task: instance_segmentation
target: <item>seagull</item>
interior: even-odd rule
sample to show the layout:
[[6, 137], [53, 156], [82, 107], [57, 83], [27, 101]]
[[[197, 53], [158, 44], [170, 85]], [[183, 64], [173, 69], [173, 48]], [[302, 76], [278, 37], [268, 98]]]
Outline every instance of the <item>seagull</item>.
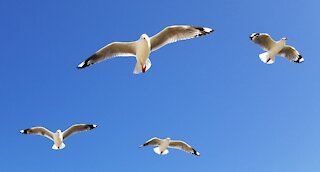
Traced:
[[178, 140], [172, 140], [169, 138], [164, 139], [160, 139], [156, 137], [155, 137], [142, 144], [144, 145], [139, 146], [140, 148], [146, 146], [158, 146], [153, 149], [156, 154], [163, 155], [168, 154], [169, 152], [167, 148], [173, 148], [182, 150], [195, 155], [200, 156], [200, 153], [198, 152], [185, 142]]
[[54, 133], [43, 127], [34, 127], [20, 131], [20, 133], [25, 134], [31, 134], [40, 135], [46, 137], [54, 142], [54, 144], [52, 147], [52, 149], [57, 150], [62, 149], [66, 146], [65, 145], [63, 142], [64, 140], [73, 134], [83, 131], [85, 131], [93, 129], [97, 127], [97, 125], [93, 124], [77, 124], [70, 127], [66, 130], [63, 132], [60, 130], [58, 130]]
[[297, 63], [301, 63], [305, 60], [304, 59], [297, 50], [293, 47], [292, 46], [286, 45], [287, 38], [285, 37], [280, 40], [276, 42], [271, 38], [269, 34], [265, 33], [255, 33], [251, 34], [250, 39], [255, 43], [261, 46], [263, 50], [268, 51], [259, 55], [261, 61], [267, 64], [273, 64], [275, 61], [275, 56], [277, 55], [282, 56], [293, 62]]
[[189, 26], [183, 25], [176, 25], [174, 26], [169, 26], [162, 30], [162, 31], [151, 37], [146, 34], [142, 34], [137, 41], [129, 42], [113, 42], [105, 46], [96, 52], [87, 59], [79, 64], [77, 68], [81, 69], [91, 65], [111, 58], [117, 56], [136, 56], [136, 65], [133, 72], [134, 74], [145, 73], [151, 66], [151, 62], [149, 58], [150, 53], [168, 44], [181, 40], [185, 40], [198, 37], [209, 34], [215, 30], [210, 28]]

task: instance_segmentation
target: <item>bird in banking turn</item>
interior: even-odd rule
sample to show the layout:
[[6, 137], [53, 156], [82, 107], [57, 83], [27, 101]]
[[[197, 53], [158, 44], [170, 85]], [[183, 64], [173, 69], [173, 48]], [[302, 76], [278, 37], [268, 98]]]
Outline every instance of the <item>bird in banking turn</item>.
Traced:
[[163, 155], [168, 154], [169, 152], [167, 148], [172, 148], [182, 150], [189, 153], [199, 156], [200, 156], [200, 153], [191, 147], [191, 146], [184, 142], [179, 140], [171, 140], [170, 138], [160, 139], [156, 137], [155, 137], [142, 144], [144, 145], [139, 146], [140, 148], [146, 146], [158, 146], [153, 149], [156, 154]]
[[266, 51], [266, 52], [259, 55], [261, 61], [267, 64], [272, 64], [275, 62], [275, 58], [277, 55], [282, 56], [286, 58], [290, 61], [297, 63], [301, 63], [304, 62], [304, 59], [297, 50], [293, 47], [289, 45], [286, 45], [287, 38], [285, 37], [280, 40], [276, 42], [271, 38], [269, 34], [265, 33], [255, 33], [251, 34], [250, 39], [255, 43], [259, 45], [262, 49]]

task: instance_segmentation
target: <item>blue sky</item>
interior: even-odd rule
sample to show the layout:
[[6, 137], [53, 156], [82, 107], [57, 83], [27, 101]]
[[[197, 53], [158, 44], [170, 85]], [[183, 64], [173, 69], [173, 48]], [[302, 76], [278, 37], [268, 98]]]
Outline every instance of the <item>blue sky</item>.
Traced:
[[[318, 172], [320, 168], [320, 115], [319, 69], [320, 59], [317, 55], [320, 25], [318, 21], [320, 14], [319, 10], [320, 2], [315, 0], [287, 0], [251, 1], [247, 0], [201, 1], [166, 0], [160, 1], [101, 1], [92, 0], [62, 1], [46, 2], [38, 0], [29, 1], [17, 0], [6, 1], [2, 0], [0, 4], [1, 41], [0, 100], [2, 123], [0, 127], [2, 131], [0, 166], [5, 172], [35, 171], [100, 171], [186, 171], [251, 172]], [[151, 54], [152, 68], [142, 75], [132, 75], [135, 62], [134, 58], [115, 58], [82, 70], [75, 69], [78, 64], [104, 45], [114, 41], [132, 41], [137, 39], [144, 33], [152, 36], [167, 26], [181, 24], [210, 27], [216, 29], [214, 33], [207, 36], [166, 46]], [[264, 51], [249, 40], [249, 35], [254, 32], [267, 32], [276, 40], [285, 36], [289, 38], [287, 43], [296, 47], [305, 58], [305, 62], [301, 64], [292, 63], [283, 58], [277, 58], [275, 65], [265, 65], [259, 59], [258, 54]], [[64, 129], [75, 123], [95, 123], [100, 126], [92, 131], [75, 135], [65, 141], [66, 148], [61, 151], [51, 151], [52, 141], [41, 137], [21, 135], [18, 130], [34, 126], [44, 126], [51, 130]], [[167, 156], [159, 156], [153, 153], [152, 148], [138, 149], [139, 145], [154, 136], [185, 140], [202, 154], [198, 157], [176, 150], [171, 150]]]

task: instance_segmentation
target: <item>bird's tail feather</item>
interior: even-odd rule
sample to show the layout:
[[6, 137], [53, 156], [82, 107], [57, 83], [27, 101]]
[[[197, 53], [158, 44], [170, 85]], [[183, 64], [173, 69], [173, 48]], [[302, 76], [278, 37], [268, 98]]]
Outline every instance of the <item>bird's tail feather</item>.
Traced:
[[273, 64], [275, 61], [275, 57], [270, 55], [270, 53], [268, 52], [266, 52], [259, 55], [261, 61], [267, 64]]
[[137, 61], [133, 72], [134, 74], [138, 74], [142, 72], [142, 68], [141, 64]]
[[137, 61], [134, 71], [132, 72], [135, 74], [137, 74], [142, 73], [147, 71], [151, 66], [152, 65], [150, 59], [148, 58], [145, 63], [143, 67], [139, 61]]
[[146, 62], [146, 70], [145, 71], [149, 70], [152, 64], [149, 58], [148, 58]]
[[52, 147], [52, 149], [57, 150], [65, 148], [65, 144], [63, 142], [59, 148], [54, 144]]
[[155, 153], [159, 154], [160, 155], [165, 155], [169, 153], [168, 149], [164, 150], [161, 154], [160, 149], [161, 148], [157, 147], [153, 149]]

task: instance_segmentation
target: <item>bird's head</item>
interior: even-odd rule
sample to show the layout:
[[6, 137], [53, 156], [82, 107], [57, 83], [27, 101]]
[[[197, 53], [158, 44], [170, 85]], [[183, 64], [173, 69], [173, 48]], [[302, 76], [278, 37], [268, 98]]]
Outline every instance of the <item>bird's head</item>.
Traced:
[[140, 38], [140, 39], [149, 40], [150, 39], [148, 35], [146, 34], [142, 34]]
[[283, 37], [282, 39], [283, 41], [287, 41], [289, 39], [287, 37]]
[[170, 141], [172, 139], [168, 137], [169, 138], [167, 138], [164, 140]]
[[141, 39], [144, 44], [146, 43], [150, 49], [151, 45], [150, 40], [150, 37], [146, 34], [142, 34], [140, 38], [140, 41]]
[[61, 133], [61, 130], [57, 130], [57, 133]]

